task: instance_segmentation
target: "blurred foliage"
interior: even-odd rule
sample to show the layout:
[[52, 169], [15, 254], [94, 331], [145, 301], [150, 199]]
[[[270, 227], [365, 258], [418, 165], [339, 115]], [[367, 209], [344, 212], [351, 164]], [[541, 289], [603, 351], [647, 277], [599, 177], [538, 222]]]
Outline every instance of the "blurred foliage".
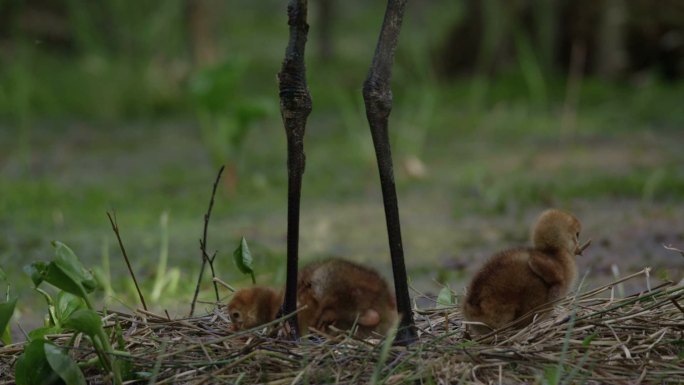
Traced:
[[684, 7], [679, 0], [652, 1], [644, 0], [462, 0], [460, 4], [458, 20], [451, 25], [436, 53], [438, 66], [441, 72], [447, 75], [476, 72], [490, 75], [509, 70], [518, 62], [522, 63], [521, 75], [526, 76], [526, 71], [536, 70], [545, 76], [556, 76], [560, 74], [572, 74], [574, 67], [580, 72], [608, 79], [624, 80], [643, 70], [655, 71], [662, 79], [669, 81], [680, 79], [684, 74]]
[[233, 60], [208, 68], [200, 70], [190, 81], [190, 90], [198, 118], [203, 140], [216, 164], [235, 163], [239, 158], [242, 145], [251, 126], [258, 120], [263, 118], [273, 110], [267, 101], [247, 98], [243, 98], [243, 90], [247, 87], [241, 83], [248, 68], [248, 63], [240, 60]]
[[[217, 163], [232, 164], [240, 175], [240, 188], [220, 185], [207, 248], [218, 251], [217, 274], [237, 286], [251, 282], [235, 265], [231, 253], [243, 233], [249, 240], [258, 282], [283, 282], [286, 195], [285, 138], [280, 120], [276, 78], [287, 42], [286, 5], [282, 0], [176, 0], [139, 2], [127, 0], [0, 0], [0, 264], [12, 278], [21, 268], [18, 261], [48, 252], [52, 238], [74, 245], [102, 283], [107, 302], [111, 307], [136, 297], [106, 223], [105, 210], [116, 209], [125, 223], [125, 241], [140, 273], [143, 290], [172, 311], [190, 300], [200, 262], [197, 241]], [[454, 218], [516, 214], [550, 204], [570, 205], [579, 200], [628, 199], [644, 204], [678, 205], [684, 195], [681, 140], [683, 84], [663, 76], [661, 43], [666, 45], [681, 69], [681, 29], [677, 1], [616, 1], [629, 6], [625, 22], [629, 44], [643, 48], [645, 61], [614, 77], [593, 71], [596, 47], [588, 43], [584, 69], [569, 77], [570, 36], [598, 36], [595, 9], [614, 0], [588, 1], [505, 0], [409, 1], [393, 72], [394, 106], [389, 125], [403, 215], [420, 213], [437, 204]], [[353, 254], [366, 245], [373, 256], [386, 252], [380, 230], [367, 230], [371, 207], [380, 208], [376, 166], [360, 90], [372, 56], [385, 5], [381, 2], [336, 0], [330, 20], [318, 12], [319, 2], [310, 1], [310, 32], [307, 50], [307, 78], [314, 104], [305, 142], [307, 161], [303, 195], [302, 254], [308, 258], [333, 252]], [[428, 223], [421, 233], [427, 247], [407, 241], [407, 250], [425, 257], [409, 267], [427, 277], [443, 256], [434, 250], [444, 243], [450, 257], [462, 251]], [[365, 226], [334, 227], [358, 214], [343, 204], [360, 201]], [[12, 283], [17, 293], [30, 292], [30, 281]], [[30, 302], [18, 302], [16, 316], [30, 312]], [[576, 17], [551, 6], [573, 7]], [[327, 38], [320, 33], [324, 25], [331, 32]], [[433, 200], [431, 194], [445, 196], [445, 201]], [[202, 296], [210, 298], [209, 284]], [[484, 243], [475, 237], [469, 244]]]
[[[274, 80], [286, 41], [285, 5], [275, 0], [261, 1], [233, 0], [227, 3], [208, 0], [172, 0], [160, 2], [61, 0], [10, 0], [0, 3], [0, 85], [0, 116], [11, 117], [14, 124], [27, 125], [30, 119], [48, 117], [113, 119], [149, 116], [186, 115], [195, 111], [217, 136], [239, 137], [247, 121], [262, 116], [265, 105], [273, 106]], [[564, 70], [571, 66], [572, 44], [584, 46], [584, 69], [602, 68], [600, 52], [614, 52], [623, 63], [610, 64], [615, 72], [629, 67], [634, 71], [606, 75], [627, 82], [644, 70], [666, 73], [669, 80], [681, 75], [684, 65], [684, 10], [674, 1], [663, 2], [611, 0], [592, 1], [544, 0], [507, 1], [437, 0], [427, 3], [410, 4], [398, 54], [397, 72], [422, 77], [430, 73], [440, 76], [464, 69], [484, 75], [511, 72], [527, 86], [513, 89], [516, 94], [527, 94], [544, 104], [556, 78], [565, 79], [564, 71], [553, 71], [551, 66]], [[318, 2], [310, 4], [311, 43], [308, 53], [309, 76], [315, 102], [321, 107], [335, 104], [335, 91], [357, 89], [368, 65], [384, 5], [358, 1], [332, 2], [335, 13], [318, 13]], [[396, 83], [400, 88], [406, 76], [397, 76]], [[415, 77], [406, 84], [425, 83]], [[329, 35], [318, 34], [324, 24]], [[197, 46], [210, 53], [197, 53]]]

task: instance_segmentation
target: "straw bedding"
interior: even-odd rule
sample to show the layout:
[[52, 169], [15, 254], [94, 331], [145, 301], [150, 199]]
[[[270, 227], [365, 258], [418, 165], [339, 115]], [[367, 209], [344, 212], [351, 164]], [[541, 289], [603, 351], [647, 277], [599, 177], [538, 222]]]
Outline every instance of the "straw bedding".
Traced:
[[[614, 288], [623, 281], [641, 279], [649, 287], [647, 268], [638, 273], [611, 284], [570, 296], [558, 302], [553, 317], [536, 321], [524, 329], [506, 328], [475, 340], [466, 338], [459, 307], [415, 310], [415, 317], [421, 341], [409, 347], [393, 346], [380, 340], [359, 340], [342, 333], [335, 336], [317, 331], [299, 342], [278, 338], [276, 323], [259, 331], [229, 332], [229, 321], [220, 308], [205, 316], [180, 320], [170, 320], [166, 317], [143, 311], [134, 314], [110, 313], [104, 317], [107, 326], [113, 327], [117, 320], [123, 329], [124, 347], [114, 340], [115, 349], [128, 352], [119, 358], [128, 362], [139, 377], [126, 383], [190, 384], [296, 384], [420, 383], [439, 384], [462, 383], [507, 384], [516, 383], [631, 383], [682, 383], [684, 379], [684, 289], [682, 284], [667, 283], [624, 298], [614, 297]], [[23, 350], [23, 343], [0, 348], [0, 384], [13, 384], [14, 363]], [[86, 338], [77, 338], [71, 353], [79, 363], [95, 357]], [[89, 383], [110, 383], [97, 364], [83, 369]], [[74, 336], [63, 334], [48, 337], [64, 346]]]

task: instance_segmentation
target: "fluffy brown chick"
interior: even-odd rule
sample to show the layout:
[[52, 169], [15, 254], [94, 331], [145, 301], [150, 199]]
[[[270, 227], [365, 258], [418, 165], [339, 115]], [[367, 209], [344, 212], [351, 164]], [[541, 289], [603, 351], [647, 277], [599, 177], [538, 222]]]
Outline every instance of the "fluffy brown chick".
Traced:
[[341, 259], [330, 259], [310, 264], [301, 270], [298, 282], [298, 307], [307, 306], [300, 313], [299, 320], [300, 330], [306, 332], [310, 326], [325, 332], [329, 326], [334, 326], [339, 329], [347, 330], [357, 325], [357, 337], [368, 337], [374, 333], [385, 334], [398, 317], [394, 296], [384, 279], [375, 271], [363, 266]]
[[[532, 231], [533, 247], [513, 249], [500, 252], [491, 257], [476, 274], [470, 284], [463, 306], [463, 313], [466, 320], [482, 322], [490, 327], [472, 324], [472, 330], [477, 334], [485, 334], [523, 316], [539, 306], [558, 299], [566, 295], [576, 279], [577, 273], [575, 255], [579, 255], [589, 243], [579, 247], [580, 221], [570, 213], [555, 209], [550, 209], [543, 212], [538, 219]], [[518, 321], [516, 326], [521, 327], [531, 323], [534, 313]], [[549, 310], [536, 312], [542, 316]]]
[[283, 293], [267, 287], [256, 286], [250, 288], [242, 289], [236, 292], [228, 305], [229, 316], [231, 317], [233, 331], [248, 329], [262, 325], [275, 320], [278, 311], [283, 300]]
[[[366, 337], [376, 333], [385, 334], [397, 318], [395, 299], [386, 282], [377, 272], [360, 265], [340, 259], [330, 259], [308, 265], [299, 272], [297, 300], [299, 308], [307, 306], [298, 313], [298, 323], [301, 336], [307, 334], [309, 326], [325, 331], [329, 325], [344, 330], [350, 329], [355, 323], [358, 327], [357, 336]], [[274, 320], [283, 300], [283, 294], [272, 289], [263, 287], [253, 287], [237, 291], [229, 303], [228, 307], [234, 330], [241, 330], [259, 326]]]

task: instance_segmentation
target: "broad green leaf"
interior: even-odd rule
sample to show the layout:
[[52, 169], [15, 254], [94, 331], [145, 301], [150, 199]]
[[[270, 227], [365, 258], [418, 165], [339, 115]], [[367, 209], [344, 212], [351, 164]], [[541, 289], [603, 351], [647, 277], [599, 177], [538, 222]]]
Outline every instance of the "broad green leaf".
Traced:
[[2, 341], [4, 344], [8, 344], [11, 342], [9, 338], [9, 323], [13, 314], [17, 300], [16, 298], [9, 302], [0, 304], [0, 337], [2, 337]]
[[97, 283], [91, 272], [86, 269], [76, 255], [69, 247], [62, 243], [57, 241], [53, 241], [53, 245], [55, 249], [56, 258], [53, 262], [60, 266], [64, 271], [68, 271], [72, 277], [80, 282], [87, 292], [91, 292], [97, 287]]
[[29, 275], [35, 287], [37, 287], [44, 281], [47, 274], [48, 264], [45, 262], [38, 261], [40, 262], [35, 262], [29, 265], [24, 266], [25, 273]]
[[56, 384], [60, 382], [59, 376], [50, 366], [45, 355], [44, 347], [46, 340], [38, 339], [32, 341], [25, 346], [24, 352], [17, 360], [15, 371], [15, 381], [17, 385], [49, 385]]
[[50, 366], [62, 379], [67, 385], [85, 385], [86, 383], [85, 377], [78, 366], [67, 353], [65, 349], [57, 347], [57, 346], [51, 343], [44, 343], [44, 352], [47, 360]]
[[54, 260], [48, 264], [44, 262], [37, 262], [27, 266], [23, 269], [30, 276], [36, 288], [44, 281], [46, 281], [54, 286], [82, 298], [88, 303], [87, 294], [95, 289], [97, 286], [96, 282], [91, 273], [85, 269], [72, 250], [62, 243], [55, 241], [53, 243], [56, 255]]
[[75, 311], [74, 311], [64, 324], [65, 327], [81, 332], [93, 338], [102, 335], [103, 331], [102, 326], [102, 321], [99, 315], [95, 311], [88, 309], [80, 309]]
[[242, 236], [240, 244], [236, 249], [233, 254], [235, 263], [239, 270], [244, 274], [250, 274], [252, 279], [252, 283], [256, 283], [255, 278], [254, 272], [252, 268], [252, 257], [246, 239]]
[[60, 289], [85, 299], [87, 295], [86, 291], [78, 277], [76, 276], [70, 270], [64, 268], [53, 261], [48, 265], [47, 274], [45, 278], [45, 281]]
[[439, 308], [446, 307], [455, 305], [456, 303], [455, 302], [453, 293], [450, 288], [446, 287], [443, 287], [440, 291], [436, 300], [438, 309]]
[[57, 297], [57, 309], [56, 313], [61, 324], [68, 319], [73, 312], [79, 309], [85, 308], [85, 302], [79, 297], [65, 291], [60, 291]]
[[28, 333], [28, 338], [30, 341], [43, 339], [45, 335], [52, 334], [58, 334], [63, 332], [62, 328], [55, 326], [45, 326], [34, 329]]

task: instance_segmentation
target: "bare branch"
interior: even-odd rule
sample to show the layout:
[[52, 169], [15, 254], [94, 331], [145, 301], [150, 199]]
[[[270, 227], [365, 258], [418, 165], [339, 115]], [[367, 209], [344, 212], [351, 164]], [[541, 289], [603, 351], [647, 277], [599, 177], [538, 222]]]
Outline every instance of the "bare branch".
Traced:
[[125, 261], [135, 286], [144, 310], [148, 310], [146, 304], [144, 297], [139, 286], [128, 257], [120, 235], [118, 224], [116, 218], [116, 212], [113, 215], [108, 212], [106, 212], [113, 230], [116, 236]]
[[[215, 278], [215, 274], [213, 266], [213, 262], [216, 254], [215, 252], [213, 258], [209, 258], [206, 251], [206, 246], [208, 227], [209, 221], [214, 204], [214, 200], [218, 184], [225, 166], [221, 166], [216, 177], [213, 187], [208, 209], [204, 216], [204, 220], [203, 237], [200, 242], [201, 257], [202, 261], [197, 283], [191, 304], [190, 316], [194, 315], [194, 311], [206, 263], [209, 262], [213, 279]], [[216, 301], [219, 301], [218, 288], [216, 282], [212, 282], [215, 290]]]

